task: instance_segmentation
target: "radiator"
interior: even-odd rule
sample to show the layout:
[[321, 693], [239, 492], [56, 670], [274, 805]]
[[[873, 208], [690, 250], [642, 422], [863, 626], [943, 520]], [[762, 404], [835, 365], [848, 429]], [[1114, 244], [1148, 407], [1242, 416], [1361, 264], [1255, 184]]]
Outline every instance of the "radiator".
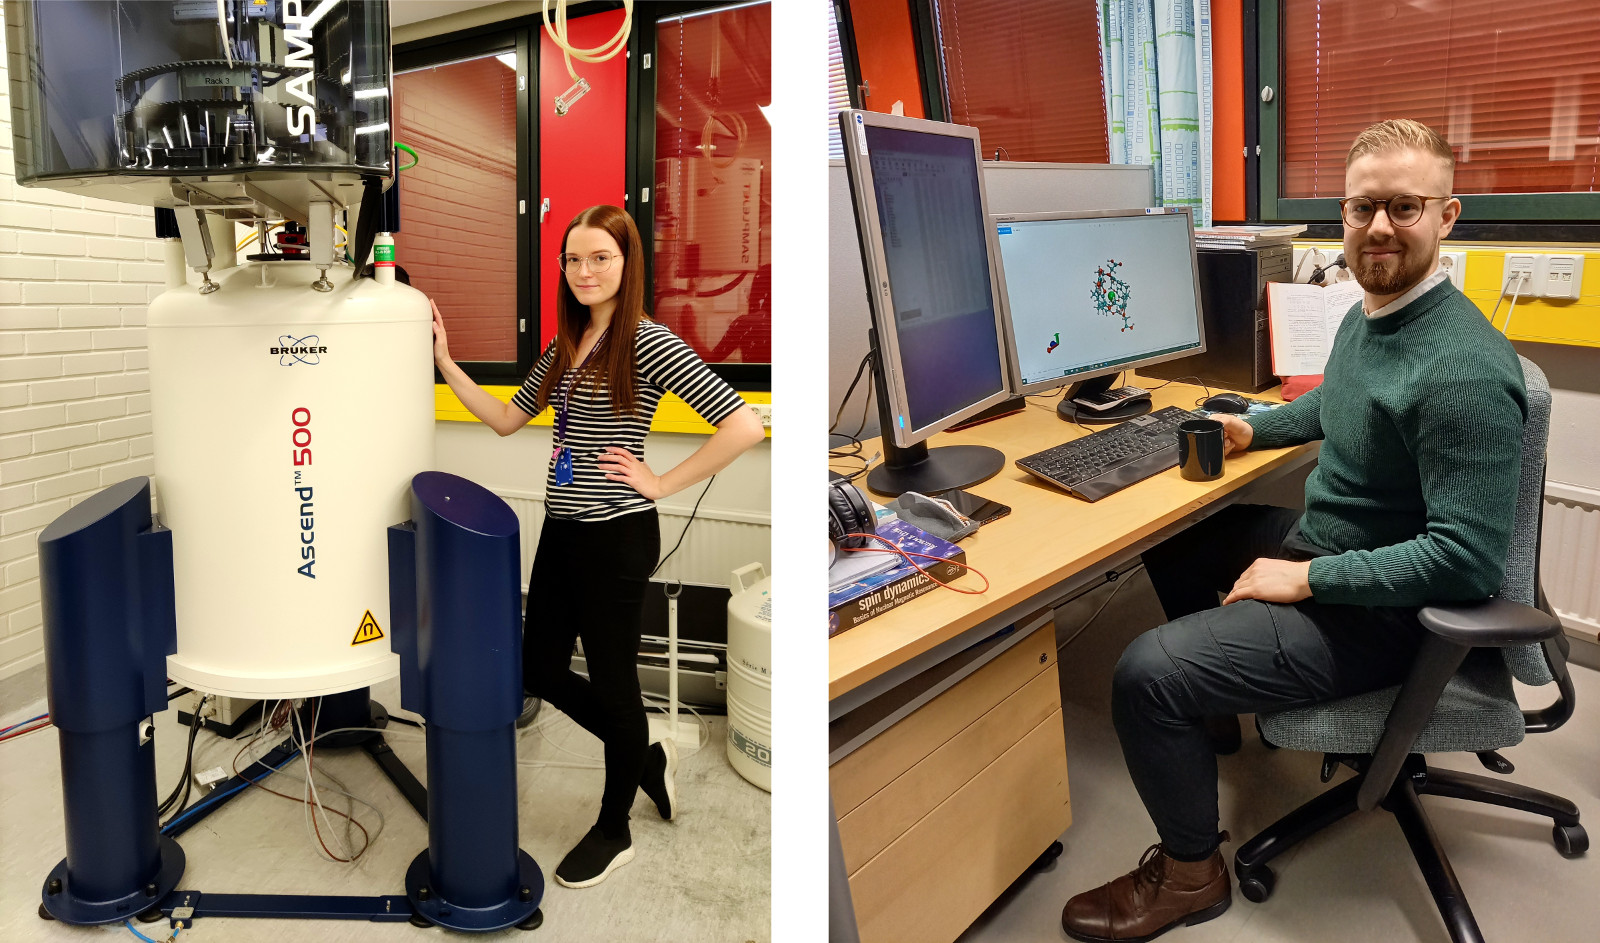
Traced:
[[[710, 509], [702, 505], [687, 533], [683, 529], [690, 519], [691, 503], [682, 506], [657, 503], [661, 526], [661, 550], [665, 555], [683, 534], [682, 545], [656, 574], [654, 579], [678, 581], [700, 585], [728, 586], [731, 571], [753, 562], [760, 562], [771, 573], [770, 514], [736, 510]], [[516, 513], [520, 524], [523, 591], [527, 588], [526, 579], [533, 560], [543, 516], [543, 493], [529, 491], [497, 491]], [[676, 497], [698, 497], [700, 485], [689, 489]]]
[[1595, 641], [1600, 634], [1600, 490], [1547, 480], [1540, 559], [1541, 582], [1548, 600], [1569, 632]]

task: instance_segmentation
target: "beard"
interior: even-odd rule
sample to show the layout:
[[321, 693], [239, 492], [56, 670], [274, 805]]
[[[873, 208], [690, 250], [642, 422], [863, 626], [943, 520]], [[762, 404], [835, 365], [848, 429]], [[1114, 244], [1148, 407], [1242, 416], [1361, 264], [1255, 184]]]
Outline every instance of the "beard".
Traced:
[[[1354, 262], [1350, 266], [1351, 273], [1359, 285], [1369, 294], [1382, 296], [1400, 294], [1420, 282], [1429, 272], [1436, 252], [1397, 244], [1364, 244], [1358, 247]], [[1385, 261], [1368, 261], [1362, 253], [1371, 248], [1396, 249], [1399, 254]]]

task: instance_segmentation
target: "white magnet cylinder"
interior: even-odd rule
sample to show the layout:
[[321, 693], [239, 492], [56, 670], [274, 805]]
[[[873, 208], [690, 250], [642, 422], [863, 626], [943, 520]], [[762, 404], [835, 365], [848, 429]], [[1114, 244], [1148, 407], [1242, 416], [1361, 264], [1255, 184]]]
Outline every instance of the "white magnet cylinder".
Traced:
[[399, 668], [388, 641], [387, 528], [408, 519], [407, 489], [412, 476], [432, 467], [434, 424], [431, 313], [426, 297], [405, 285], [381, 286], [342, 267], [329, 273], [334, 291], [312, 291], [318, 272], [310, 262], [253, 262], [220, 273], [218, 291], [202, 296], [193, 284], [170, 289], [150, 303], [148, 322], [156, 484], [163, 523], [173, 531], [178, 644], [166, 667], [170, 678], [198, 690], [238, 697], [304, 697], [350, 690], [391, 678]]

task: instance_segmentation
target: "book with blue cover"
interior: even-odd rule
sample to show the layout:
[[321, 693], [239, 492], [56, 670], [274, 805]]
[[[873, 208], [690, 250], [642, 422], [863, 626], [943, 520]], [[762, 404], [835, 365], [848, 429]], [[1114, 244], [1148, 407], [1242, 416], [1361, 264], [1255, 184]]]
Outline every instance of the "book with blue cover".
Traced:
[[[869, 575], [829, 593], [829, 637], [833, 636], [936, 588], [937, 584], [902, 558], [896, 566], [883, 572]], [[949, 582], [964, 574], [965, 550], [897, 518], [878, 522], [877, 533], [907, 552], [928, 554], [939, 559], [913, 558], [938, 581]]]

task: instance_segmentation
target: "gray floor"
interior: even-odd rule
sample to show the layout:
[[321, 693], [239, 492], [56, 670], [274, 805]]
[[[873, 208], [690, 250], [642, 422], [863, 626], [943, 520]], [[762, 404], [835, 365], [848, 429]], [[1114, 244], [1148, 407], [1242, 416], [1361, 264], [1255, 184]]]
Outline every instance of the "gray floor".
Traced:
[[[1130, 783], [1110, 721], [1108, 681], [1112, 665], [1129, 639], [1162, 621], [1162, 613], [1143, 571], [1135, 574], [1089, 630], [1063, 648], [1060, 661], [1073, 826], [1062, 836], [1065, 852], [1050, 868], [1021, 879], [960, 938], [961, 943], [982, 943], [1066, 940], [1058, 920], [1066, 898], [1129, 871], [1157, 836]], [[1172, 931], [1161, 943], [1346, 943], [1353, 940], [1447, 942], [1448, 936], [1393, 817], [1376, 811], [1348, 819], [1273, 862], [1278, 878], [1273, 897], [1254, 905], [1235, 890], [1233, 906], [1224, 916], [1200, 926]], [[1549, 820], [1478, 804], [1433, 798], [1423, 800], [1487, 940], [1493, 941], [1593, 941], [1600, 925], [1600, 847], [1580, 859], [1564, 859], [1552, 847]], [[1532, 737], [1504, 754], [1517, 768], [1511, 779], [1567, 797], [1578, 805], [1591, 832], [1600, 838], [1600, 673], [1576, 667], [1577, 715], [1557, 732]], [[1246, 717], [1246, 743], [1239, 753], [1219, 760], [1222, 826], [1234, 837], [1225, 854], [1287, 812], [1326, 788], [1318, 779], [1321, 755], [1268, 750], [1255, 738]], [[1104, 587], [1078, 601], [1057, 622], [1062, 641], [1107, 599]], [[1487, 774], [1472, 755], [1438, 757], [1434, 765]], [[1547, 704], [1550, 695], [1538, 690], [1522, 700], [1527, 707]]]
[[[725, 718], [713, 717], [706, 746], [682, 761], [677, 779], [681, 813], [674, 822], [663, 822], [642, 794], [632, 812], [636, 859], [593, 888], [574, 891], [549, 883], [543, 903], [544, 927], [527, 936], [513, 929], [496, 936], [542, 943], [569, 941], [765, 941], [771, 938], [771, 796], [735, 774], [724, 755]], [[370, 851], [353, 865], [328, 862], [313, 849], [301, 805], [254, 791], [241, 795], [180, 839], [188, 860], [181, 887], [220, 892], [379, 895], [404, 893], [403, 875], [412, 858], [427, 845], [426, 827], [363, 753], [316, 756], [357, 795], [381, 808], [387, 824]], [[40, 882], [65, 853], [56, 736], [51, 729], [0, 745], [0, 940], [79, 941], [107, 932], [133, 941], [126, 928], [82, 928], [41, 921], [36, 915]], [[536, 859], [547, 877], [595, 819], [603, 780], [600, 769], [519, 766], [521, 847]], [[347, 921], [287, 921], [208, 918], [179, 936], [182, 941], [342, 941], [441, 937], [445, 930]], [[552, 709], [546, 732], [528, 731], [519, 740], [519, 759], [583, 766], [599, 764], [601, 744]], [[158, 779], [163, 795], [182, 767], [183, 734], [171, 710], [157, 716]], [[425, 780], [422, 732], [397, 725], [389, 742], [412, 771]], [[240, 745], [204, 733], [197, 744], [196, 768], [229, 764]], [[297, 760], [270, 781], [281, 791], [298, 793], [304, 769]], [[374, 697], [389, 707], [399, 706], [397, 685], [375, 686]], [[358, 807], [358, 817], [370, 829], [376, 816]], [[162, 923], [140, 927], [158, 940]], [[0, 720], [1, 726], [32, 714]]]

